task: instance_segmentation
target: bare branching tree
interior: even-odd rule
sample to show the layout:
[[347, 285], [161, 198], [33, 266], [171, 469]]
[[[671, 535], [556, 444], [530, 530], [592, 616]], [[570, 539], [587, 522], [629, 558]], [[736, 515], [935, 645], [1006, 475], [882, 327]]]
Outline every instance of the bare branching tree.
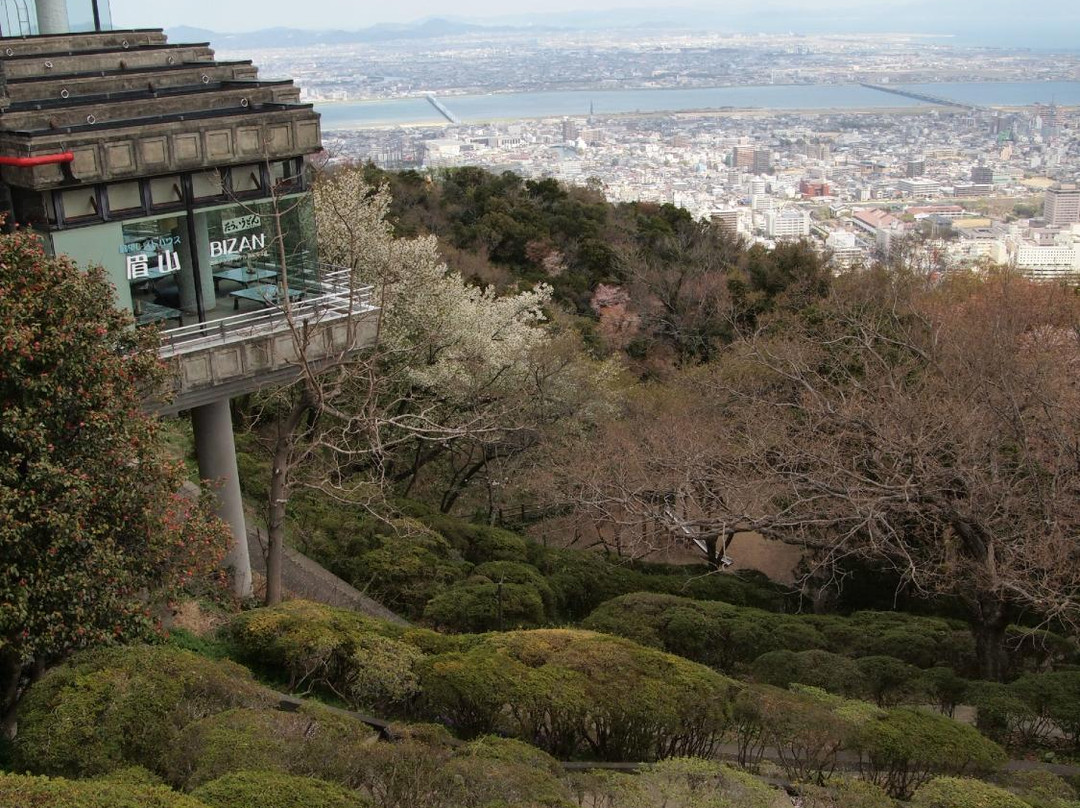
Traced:
[[581, 515], [619, 539], [621, 550], [637, 556], [674, 542], [699, 544], [715, 566], [736, 532], [750, 529], [808, 549], [815, 577], [857, 559], [896, 570], [904, 586], [927, 597], [950, 597], [963, 604], [975, 636], [982, 672], [991, 679], [1004, 675], [1006, 626], [1018, 620], [1080, 625], [1080, 299], [1071, 288], [1032, 283], [1004, 272], [982, 278], [954, 277], [933, 285], [925, 276], [870, 269], [838, 280], [827, 297], [793, 312], [764, 319], [710, 367], [673, 376], [664, 391], [649, 393], [564, 459], [559, 488]]
[[817, 550], [822, 564], [849, 554], [892, 566], [915, 590], [929, 596], [953, 596], [964, 605], [974, 633], [983, 676], [1003, 676], [1005, 627], [1022, 615], [1076, 626], [1080, 613], [1080, 302], [1071, 288], [1031, 283], [1004, 272], [983, 280], [957, 278], [937, 287], [904, 275], [870, 272], [842, 284], [827, 303], [774, 331], [753, 334], [742, 347], [742, 359], [762, 372], [755, 385], [720, 383], [716, 392], [752, 402], [755, 417], [736, 422], [747, 474], [770, 492], [770, 513], [781, 515], [774, 532]]

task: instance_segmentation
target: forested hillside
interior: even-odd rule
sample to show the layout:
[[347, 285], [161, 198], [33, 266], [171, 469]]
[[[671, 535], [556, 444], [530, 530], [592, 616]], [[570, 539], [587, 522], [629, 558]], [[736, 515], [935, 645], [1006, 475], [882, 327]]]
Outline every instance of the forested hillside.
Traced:
[[[27, 599], [18, 585], [7, 590], [0, 652], [21, 665], [2, 682], [14, 708], [0, 763], [0, 805], [20, 806], [499, 808], [506, 806], [769, 808], [797, 804], [819, 808], [1076, 808], [1080, 768], [1080, 297], [1074, 287], [1032, 283], [1003, 269], [928, 279], [893, 262], [837, 273], [805, 243], [751, 248], [670, 205], [608, 205], [596, 191], [462, 168], [434, 177], [350, 167], [320, 179], [315, 194], [321, 252], [379, 294], [381, 338], [370, 352], [233, 403], [244, 497], [264, 533], [297, 549], [408, 621], [394, 625], [264, 588], [265, 603], [238, 603], [180, 551], [215, 538], [192, 503], [191, 541], [173, 523], [139, 522], [136, 530], [172, 537], [125, 582], [139, 613], [84, 638], [82, 604]], [[0, 513], [1, 545], [38, 548], [15, 562], [27, 582], [52, 558], [47, 531], [69, 529], [57, 515], [16, 523], [27, 502]], [[799, 548], [802, 560], [787, 583], [730, 565], [751, 534]], [[165, 426], [176, 461], [190, 453], [190, 435], [177, 423]], [[39, 367], [4, 379], [32, 391]], [[154, 484], [179, 483], [179, 466], [164, 464]], [[118, 501], [121, 518], [153, 507]], [[34, 335], [7, 349], [25, 360]], [[122, 551], [108, 573], [128, 576]]]

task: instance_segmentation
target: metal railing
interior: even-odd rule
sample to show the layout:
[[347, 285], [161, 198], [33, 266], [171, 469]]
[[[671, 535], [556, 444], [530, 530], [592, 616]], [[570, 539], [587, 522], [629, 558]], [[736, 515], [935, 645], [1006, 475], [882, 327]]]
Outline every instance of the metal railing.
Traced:
[[314, 277], [307, 275], [302, 281], [289, 286], [289, 291], [298, 291], [302, 294], [298, 300], [216, 320], [200, 322], [162, 331], [159, 352], [162, 358], [170, 358], [253, 338], [263, 338], [300, 329], [304, 327], [368, 313], [377, 310], [372, 300], [373, 286], [352, 287], [350, 269], [319, 264]]

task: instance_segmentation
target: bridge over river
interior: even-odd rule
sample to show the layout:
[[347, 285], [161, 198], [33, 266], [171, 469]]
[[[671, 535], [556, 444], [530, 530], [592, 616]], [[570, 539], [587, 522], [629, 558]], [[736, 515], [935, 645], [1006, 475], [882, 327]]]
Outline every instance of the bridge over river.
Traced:
[[892, 94], [936, 105], [972, 110], [989, 111], [987, 107], [974, 104], [961, 102], [946, 98], [896, 87], [864, 82], [859, 82], [860, 86], [869, 89]]
[[448, 108], [432, 95], [426, 95], [425, 98], [436, 110], [452, 124], [459, 124], [462, 122]]

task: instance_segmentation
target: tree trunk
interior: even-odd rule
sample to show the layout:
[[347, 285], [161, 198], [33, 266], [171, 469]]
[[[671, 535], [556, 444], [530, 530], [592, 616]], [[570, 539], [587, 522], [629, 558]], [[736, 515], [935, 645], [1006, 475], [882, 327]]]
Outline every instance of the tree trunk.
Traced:
[[1005, 604], [995, 599], [980, 597], [979, 606], [971, 621], [971, 627], [976, 643], [976, 653], [981, 679], [993, 681], [1003, 681], [1008, 671], [1008, 662], [1005, 645], [1006, 629], [1009, 623], [1008, 611]]
[[2, 653], [0, 657], [0, 710], [0, 740], [9, 740], [15, 737], [17, 723], [16, 708], [18, 700], [20, 681], [22, 677], [22, 667], [16, 653]]
[[282, 562], [285, 528], [286, 508], [291, 488], [291, 476], [294, 449], [296, 444], [296, 433], [310, 406], [310, 398], [305, 391], [294, 404], [287, 417], [278, 423], [272, 459], [272, 470], [269, 494], [265, 605], [272, 606], [282, 602]]
[[706, 547], [706, 555], [707, 565], [710, 570], [715, 571], [720, 568], [720, 560], [717, 553], [718, 535], [711, 535], [704, 539]]

